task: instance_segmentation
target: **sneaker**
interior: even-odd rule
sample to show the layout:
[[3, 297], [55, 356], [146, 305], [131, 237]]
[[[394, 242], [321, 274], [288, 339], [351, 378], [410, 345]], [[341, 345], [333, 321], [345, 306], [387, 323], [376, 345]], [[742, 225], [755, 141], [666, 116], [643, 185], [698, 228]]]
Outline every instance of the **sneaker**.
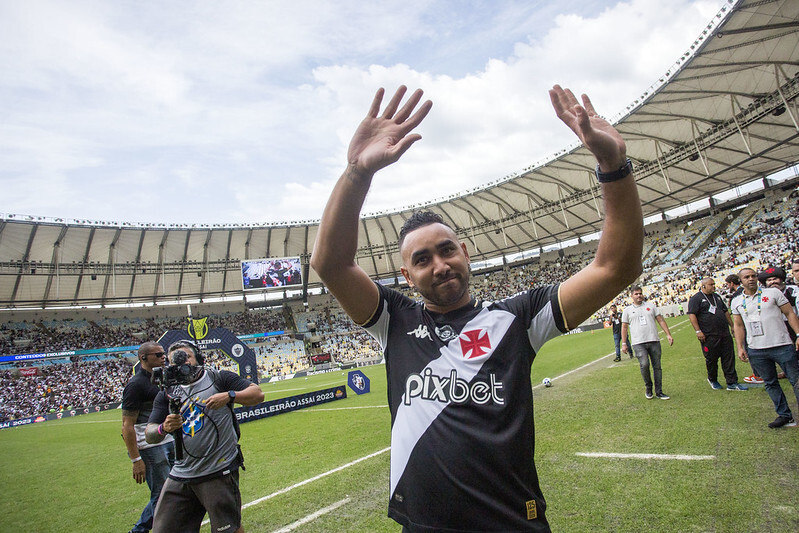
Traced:
[[778, 416], [774, 421], [768, 424], [768, 427], [773, 428], [779, 428], [785, 426], [789, 427], [793, 427], [797, 425], [795, 421], [792, 417], [786, 417]]
[[744, 391], [748, 390], [748, 387], [744, 385], [737, 383], [727, 385], [726, 390], [733, 391]]
[[648, 399], [653, 399], [653, 393], [650, 391], [646, 391], [645, 393], [645, 397]]
[[708, 380], [707, 380], [713, 390], [720, 390], [723, 388], [719, 383], [718, 381], [714, 380], [712, 380], [708, 378]]
[[670, 398], [669, 396], [664, 393], [661, 392], [661, 393], [656, 394], [657, 397], [662, 400], [669, 400]]
[[764, 382], [762, 379], [754, 374], [751, 374], [753, 375], [744, 378], [743, 381], [747, 383], [754, 384], [763, 384]]

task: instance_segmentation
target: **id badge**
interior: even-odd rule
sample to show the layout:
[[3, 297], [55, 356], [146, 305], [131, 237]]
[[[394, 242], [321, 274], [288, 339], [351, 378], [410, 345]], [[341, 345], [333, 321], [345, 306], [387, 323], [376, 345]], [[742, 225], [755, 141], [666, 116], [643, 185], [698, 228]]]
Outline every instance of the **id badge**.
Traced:
[[753, 321], [749, 324], [751, 324], [752, 336], [761, 336], [763, 335], [763, 331], [762, 322], [758, 321]]
[[642, 315], [639, 315], [639, 321], [640, 325], [644, 326], [647, 325], [647, 321], [646, 316]]
[[708, 311], [711, 314], [715, 314], [717, 309], [716, 305], [710, 305]]

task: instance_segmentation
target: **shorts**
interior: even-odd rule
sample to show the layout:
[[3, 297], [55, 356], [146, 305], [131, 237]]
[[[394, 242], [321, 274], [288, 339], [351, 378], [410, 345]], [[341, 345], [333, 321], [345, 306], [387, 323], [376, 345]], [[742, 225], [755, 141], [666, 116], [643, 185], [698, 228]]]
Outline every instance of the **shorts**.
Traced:
[[211, 524], [211, 531], [235, 532], [241, 526], [241, 497], [239, 489], [239, 472], [236, 467], [231, 473], [196, 483], [187, 483], [168, 478], [164, 485], [155, 512], [152, 533], [181, 533], [198, 532], [207, 510]]

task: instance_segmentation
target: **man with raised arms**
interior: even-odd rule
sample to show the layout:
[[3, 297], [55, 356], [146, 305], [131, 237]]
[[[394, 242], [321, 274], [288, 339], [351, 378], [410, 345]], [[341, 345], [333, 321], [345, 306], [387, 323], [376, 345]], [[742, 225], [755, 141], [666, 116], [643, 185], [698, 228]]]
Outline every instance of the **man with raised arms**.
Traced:
[[640, 275], [643, 232], [640, 202], [623, 140], [610, 124], [597, 115], [588, 97], [583, 94], [581, 106], [570, 90], [555, 86], [549, 93], [557, 115], [596, 157], [605, 206], [605, 223], [594, 261], [565, 282], [531, 290], [499, 302], [477, 301], [469, 294], [469, 253], [456, 232], [439, 215], [430, 212], [414, 213], [400, 230], [399, 245], [404, 279], [423, 296], [419, 303], [376, 283], [355, 263], [360, 212], [375, 172], [399, 159], [422, 136], [412, 132], [432, 109], [430, 100], [421, 104], [422, 90], [418, 90], [400, 107], [406, 88], [400, 87], [380, 114], [384, 90], [378, 90], [369, 111], [357, 129], [348, 149], [348, 167], [336, 184], [321, 219], [311, 265], [350, 317], [378, 340], [385, 355], [392, 429], [389, 516], [403, 525], [403, 531], [550, 531], [534, 462], [534, 435], [530, 367], [543, 342], [579, 325]]

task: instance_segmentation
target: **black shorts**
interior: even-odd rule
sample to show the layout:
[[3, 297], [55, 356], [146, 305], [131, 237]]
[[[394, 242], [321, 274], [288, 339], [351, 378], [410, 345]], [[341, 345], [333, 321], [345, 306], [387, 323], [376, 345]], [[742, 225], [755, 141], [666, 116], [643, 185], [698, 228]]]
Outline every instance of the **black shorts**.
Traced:
[[185, 483], [169, 478], [164, 485], [154, 513], [153, 533], [180, 533], [198, 532], [207, 510], [210, 519], [212, 531], [234, 532], [241, 526], [241, 497], [239, 489], [239, 472], [237, 468], [228, 474], [197, 483]]

